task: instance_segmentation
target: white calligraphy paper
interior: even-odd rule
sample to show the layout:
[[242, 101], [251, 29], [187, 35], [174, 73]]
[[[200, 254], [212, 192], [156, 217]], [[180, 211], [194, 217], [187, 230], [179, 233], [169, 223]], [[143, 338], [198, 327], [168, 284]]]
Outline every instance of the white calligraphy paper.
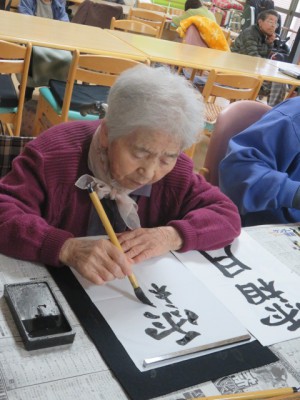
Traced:
[[[261, 343], [266, 346], [294, 338], [300, 337], [300, 277], [283, 264], [244, 231], [226, 251], [232, 254], [233, 258], [228, 257], [224, 249], [207, 252], [206, 257], [195, 251], [182, 254], [176, 253], [176, 255], [198, 279], [202, 281], [234, 314]], [[209, 257], [215, 260], [211, 263]]]
[[[163, 257], [149, 260], [136, 266], [134, 272], [141, 288], [146, 296], [156, 307], [142, 304], [136, 297], [128, 279], [117, 280], [102, 286], [96, 286], [91, 284], [74, 272], [80, 282], [94, 303], [103, 315], [114, 332], [137, 367], [141, 371], [180, 361], [182, 358], [174, 358], [177, 352], [189, 349], [193, 353], [200, 346], [211, 344], [221, 341], [231, 341], [236, 342], [242, 337], [249, 334], [243, 326], [201, 282], [196, 279], [171, 253]], [[169, 355], [171, 359], [160, 364], [144, 366], [145, 359]], [[187, 356], [191, 358], [203, 353], [199, 353]]]

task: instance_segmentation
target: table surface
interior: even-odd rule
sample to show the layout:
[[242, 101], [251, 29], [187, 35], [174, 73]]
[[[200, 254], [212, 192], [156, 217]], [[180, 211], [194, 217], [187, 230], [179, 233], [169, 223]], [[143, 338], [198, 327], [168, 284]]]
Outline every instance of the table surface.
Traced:
[[12, 12], [0, 11], [0, 39], [22, 43], [26, 43], [30, 42], [34, 45], [72, 51], [76, 49], [82, 52], [117, 56], [134, 59], [140, 61], [145, 61], [147, 58], [144, 53], [121, 40], [100, 28], [91, 26], [60, 21], [15, 13]]
[[[83, 329], [47, 270], [44, 266], [6, 257], [0, 254], [0, 398], [7, 400], [21, 399], [26, 400], [38, 399], [53, 400], [59, 399], [64, 400], [97, 400], [102, 399], [129, 400], [119, 384], [115, 379], [96, 348]], [[29, 352], [25, 350], [3, 296], [4, 283], [45, 281], [51, 286], [60, 302], [76, 334], [74, 342], [71, 346], [67, 345]], [[160, 400], [174, 400], [223, 394], [272, 389], [270, 388], [300, 386], [300, 338], [275, 344], [271, 348], [279, 358], [278, 362], [251, 370], [247, 370], [224, 377], [213, 382], [208, 382], [164, 396]], [[299, 251], [295, 250], [293, 243], [286, 234], [288, 226], [281, 225], [277, 226], [262, 226], [246, 228], [247, 233], [261, 245], [289, 267], [296, 273], [300, 275], [300, 268]]]
[[[254, 75], [260, 75], [263, 79], [268, 81], [285, 83], [293, 85], [300, 85], [300, 81], [289, 77], [279, 72], [276, 62], [272, 63], [266, 59], [207, 48], [169, 41], [131, 33], [114, 30], [107, 30], [110, 34], [121, 39], [126, 43], [145, 53], [152, 62], [157, 62], [179, 66], [207, 70], [215, 70], [226, 73], [236, 73]], [[299, 69], [300, 73], [300, 66], [293, 66]]]

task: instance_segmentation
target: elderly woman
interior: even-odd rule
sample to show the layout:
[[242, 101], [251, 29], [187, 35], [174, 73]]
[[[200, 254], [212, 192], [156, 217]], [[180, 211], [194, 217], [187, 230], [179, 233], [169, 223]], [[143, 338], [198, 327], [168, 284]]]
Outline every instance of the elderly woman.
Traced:
[[[13, 169], [0, 182], [0, 251], [4, 254], [22, 259], [40, 262], [57, 267], [65, 264], [73, 267], [83, 276], [94, 283], [99, 284], [131, 274], [133, 264], [170, 251], [206, 250], [215, 249], [229, 244], [240, 232], [240, 217], [234, 204], [216, 188], [207, 183], [201, 176], [194, 174], [192, 161], [180, 152], [198, 140], [203, 124], [203, 101], [185, 79], [162, 68], [152, 68], [142, 65], [125, 71], [110, 90], [107, 115], [103, 120], [90, 122], [82, 121], [65, 123], [51, 128], [27, 145], [23, 153], [14, 160]], [[92, 182], [104, 205], [125, 253], [121, 252], [107, 239], [92, 240], [81, 237], [106, 234], [86, 191], [86, 183]]]

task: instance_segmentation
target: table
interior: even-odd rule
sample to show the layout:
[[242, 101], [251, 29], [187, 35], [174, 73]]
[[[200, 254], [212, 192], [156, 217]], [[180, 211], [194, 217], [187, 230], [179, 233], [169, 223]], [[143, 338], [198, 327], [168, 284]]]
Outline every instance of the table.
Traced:
[[260, 75], [264, 80], [283, 83], [300, 86], [300, 81], [289, 77], [279, 72], [276, 64], [271, 63], [266, 59], [234, 53], [180, 43], [163, 40], [121, 31], [111, 30], [106, 30], [112, 35], [121, 39], [126, 43], [145, 53], [151, 62], [156, 62], [178, 66], [204, 70], [210, 70], [214, 69], [219, 72], [246, 74], [254, 76]]
[[116, 56], [133, 59], [139, 61], [146, 61], [147, 57], [143, 52], [106, 32], [101, 28], [78, 24], [73, 24], [68, 22], [60, 21], [15, 13], [0, 11], [0, 39], [10, 41], [21, 43], [26, 43], [30, 42], [34, 45], [72, 51], [76, 49], [83, 52]]
[[[75, 342], [70, 346], [63, 346], [29, 352], [25, 351], [4, 299], [0, 297], [0, 395], [1, 399], [10, 400], [20, 399], [25, 400], [39, 399], [52, 400], [58, 399], [63, 400], [97, 400], [101, 399], [126, 400], [127, 396], [114, 378], [95, 347], [86, 334], [47, 270], [41, 265], [20, 261], [0, 255], [0, 296], [3, 292], [3, 284], [39, 280], [47, 280], [57, 295], [76, 333]], [[231, 393], [235, 391], [254, 391], [286, 386], [300, 386], [300, 338], [292, 341], [280, 343], [272, 346], [272, 350], [277, 354], [281, 361], [257, 369], [240, 372], [213, 382], [209, 382], [171, 394], [164, 396], [161, 400], [191, 399], [197, 396], [201, 397], [223, 393]], [[290, 266], [296, 273], [300, 274], [299, 252], [295, 251], [290, 244], [288, 237], [279, 234], [289, 227], [280, 225], [278, 226], [262, 226], [246, 228], [248, 234], [282, 261]]]

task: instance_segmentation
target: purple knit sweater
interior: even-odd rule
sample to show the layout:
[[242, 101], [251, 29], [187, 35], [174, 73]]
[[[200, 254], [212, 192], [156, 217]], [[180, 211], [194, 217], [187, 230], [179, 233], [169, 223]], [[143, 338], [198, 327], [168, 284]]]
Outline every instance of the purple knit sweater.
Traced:
[[[68, 238], [86, 235], [90, 211], [92, 205], [87, 193], [75, 187], [74, 183], [81, 174], [90, 173], [87, 164], [89, 144], [100, 121], [86, 122], [68, 122], [53, 127], [28, 144], [23, 153], [14, 160], [12, 171], [0, 180], [0, 252], [8, 256], [55, 266], [61, 265], [58, 258], [61, 247]], [[228, 244], [240, 233], [240, 219], [236, 208], [231, 201], [216, 188], [207, 183], [201, 176], [194, 174], [191, 160], [186, 155], [181, 155], [172, 171], [161, 180], [153, 185], [150, 197], [140, 197], [138, 201], [138, 211], [142, 227], [153, 227], [167, 225], [175, 227], [185, 240], [181, 251], [196, 249], [207, 250], [219, 248]]]

